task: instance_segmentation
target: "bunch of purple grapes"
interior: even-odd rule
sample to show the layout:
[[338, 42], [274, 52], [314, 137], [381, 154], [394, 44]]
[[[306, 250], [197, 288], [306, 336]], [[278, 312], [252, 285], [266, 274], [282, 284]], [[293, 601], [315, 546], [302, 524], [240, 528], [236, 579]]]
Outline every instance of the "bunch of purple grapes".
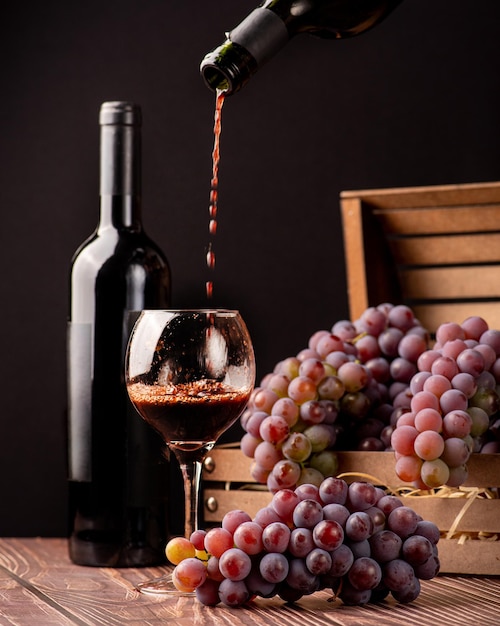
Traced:
[[306, 483], [320, 484], [325, 477], [335, 475], [337, 470], [337, 450], [377, 451], [390, 449], [392, 433], [401, 413], [408, 410], [410, 395], [410, 381], [418, 371], [417, 362], [421, 354], [428, 349], [430, 337], [408, 306], [383, 304], [369, 308], [354, 322], [343, 320], [334, 324], [331, 331], [321, 330], [311, 335], [307, 348], [277, 364], [273, 372], [265, 376], [254, 392], [241, 422], [245, 432], [241, 440], [241, 451], [253, 460], [251, 472], [255, 481], [267, 484], [270, 492]]
[[435, 488], [443, 486], [458, 487], [468, 479], [467, 462], [472, 452], [500, 453], [500, 421], [497, 415], [500, 405], [497, 387], [500, 381], [500, 331], [490, 329], [485, 320], [478, 316], [471, 316], [461, 324], [452, 322], [443, 324], [436, 330], [436, 341], [433, 348], [422, 353], [417, 361], [418, 371], [410, 382], [410, 398], [406, 411], [398, 419], [390, 441], [396, 456], [396, 473], [401, 479], [422, 489]]
[[205, 550], [209, 557], [205, 566], [196, 558], [187, 558], [179, 562], [173, 573], [173, 580], [184, 590], [194, 589], [200, 602], [206, 605], [224, 604], [231, 607], [243, 605], [255, 596], [266, 598], [277, 596], [290, 603], [321, 589], [329, 589], [348, 606], [383, 601], [390, 593], [397, 602], [410, 603], [420, 594], [420, 580], [431, 580], [439, 571], [438, 543], [439, 531], [435, 524], [424, 520], [396, 497], [367, 482], [354, 482], [349, 485], [342, 479], [329, 477], [318, 486], [305, 483], [294, 490], [284, 489], [275, 493], [269, 506], [259, 510], [253, 520], [244, 511], [234, 510], [226, 514], [220, 527], [194, 533], [192, 540], [198, 550]]

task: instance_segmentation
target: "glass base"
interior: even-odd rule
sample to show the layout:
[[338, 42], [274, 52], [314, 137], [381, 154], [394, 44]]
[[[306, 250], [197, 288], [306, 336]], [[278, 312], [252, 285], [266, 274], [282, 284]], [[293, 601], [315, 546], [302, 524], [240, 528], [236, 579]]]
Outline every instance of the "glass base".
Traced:
[[167, 595], [189, 597], [193, 597], [196, 592], [184, 592], [177, 589], [173, 583], [171, 574], [166, 574], [166, 575], [143, 582], [136, 585], [135, 589], [141, 593], [152, 595]]

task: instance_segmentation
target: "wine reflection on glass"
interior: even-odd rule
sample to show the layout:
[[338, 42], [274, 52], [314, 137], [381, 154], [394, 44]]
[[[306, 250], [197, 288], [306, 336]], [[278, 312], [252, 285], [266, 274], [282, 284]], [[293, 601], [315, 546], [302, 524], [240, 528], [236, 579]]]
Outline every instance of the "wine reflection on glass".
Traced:
[[[255, 383], [255, 361], [252, 343], [246, 326], [238, 311], [217, 309], [195, 309], [191, 310], [143, 310], [132, 329], [127, 350], [125, 370], [127, 390], [131, 401], [142, 418], [158, 432], [178, 460], [183, 476], [185, 500], [185, 537], [189, 538], [192, 532], [198, 528], [198, 510], [202, 465], [203, 461], [218, 439], [241, 415], [249, 399]], [[167, 575], [137, 586], [139, 591], [153, 593], [177, 593], [171, 581], [171, 576]]]

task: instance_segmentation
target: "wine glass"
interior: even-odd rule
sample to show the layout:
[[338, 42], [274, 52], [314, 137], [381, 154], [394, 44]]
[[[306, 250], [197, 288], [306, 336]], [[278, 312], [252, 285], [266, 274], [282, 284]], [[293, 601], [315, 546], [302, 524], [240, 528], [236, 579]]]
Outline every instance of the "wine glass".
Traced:
[[[204, 459], [222, 433], [234, 423], [244, 410], [255, 384], [255, 360], [251, 340], [246, 326], [238, 311], [217, 309], [197, 309], [193, 310], [142, 310], [131, 332], [126, 355], [125, 371], [127, 388], [130, 399], [142, 418], [159, 433], [180, 464], [183, 477], [185, 497], [185, 537], [189, 538], [192, 532], [198, 528], [198, 511], [202, 464]], [[153, 593], [178, 593], [168, 575], [138, 585], [139, 591]]]

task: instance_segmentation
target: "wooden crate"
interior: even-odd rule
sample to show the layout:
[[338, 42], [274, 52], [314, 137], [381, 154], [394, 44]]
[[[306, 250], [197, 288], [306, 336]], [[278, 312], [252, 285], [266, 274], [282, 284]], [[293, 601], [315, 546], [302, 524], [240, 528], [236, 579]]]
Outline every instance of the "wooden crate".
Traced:
[[423, 325], [434, 331], [440, 323], [450, 320], [460, 322], [470, 315], [481, 313], [491, 327], [500, 328], [500, 182], [429, 187], [342, 192], [340, 201], [343, 227], [349, 307], [351, 318], [355, 319], [370, 305], [375, 305], [385, 301], [406, 303], [412, 306]]
[[[342, 192], [340, 200], [343, 229], [350, 317], [355, 320], [368, 306], [387, 301], [410, 305], [424, 326], [433, 333], [441, 323], [448, 321], [460, 322], [470, 315], [481, 314], [492, 328], [500, 329], [500, 182], [475, 184]], [[472, 497], [428, 497], [421, 493], [405, 497], [405, 501], [425, 518], [435, 522], [445, 536], [439, 544], [442, 572], [481, 575], [500, 575], [500, 499], [488, 499], [477, 494], [500, 488], [500, 455], [473, 455], [468, 463], [469, 477], [462, 494]], [[208, 467], [204, 472], [204, 514], [206, 524], [219, 523], [227, 510], [241, 508], [252, 514], [269, 503], [271, 496], [265, 488], [254, 483], [249, 474], [250, 460], [244, 457], [239, 449], [215, 449], [211, 455]], [[402, 486], [394, 471], [393, 452], [339, 452], [339, 472], [365, 473], [374, 477], [379, 484], [392, 488]], [[449, 530], [456, 531], [452, 539]]]

